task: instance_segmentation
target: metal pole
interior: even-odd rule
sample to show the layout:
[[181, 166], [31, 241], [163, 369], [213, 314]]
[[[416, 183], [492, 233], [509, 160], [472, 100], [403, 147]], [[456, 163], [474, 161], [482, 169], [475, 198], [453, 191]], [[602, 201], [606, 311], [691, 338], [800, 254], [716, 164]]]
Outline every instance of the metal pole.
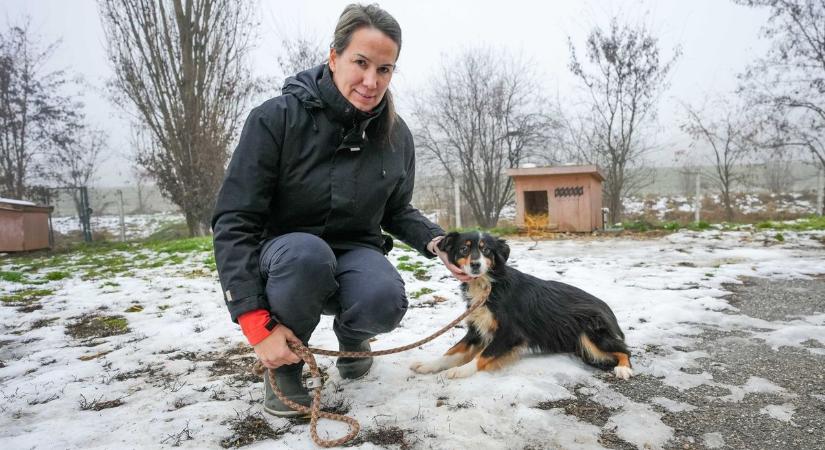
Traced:
[[455, 220], [455, 224], [456, 228], [461, 228], [462, 224], [461, 223], [461, 219], [460, 196], [460, 189], [459, 184], [457, 178], [454, 182], [454, 195], [455, 215], [456, 219]]
[[121, 242], [125, 242], [125, 231], [124, 208], [124, 203], [122, 190], [118, 189], [117, 192], [119, 196], [119, 200], [120, 226], [120, 238]]
[[700, 220], [701, 200], [701, 185], [700, 178], [701, 172], [697, 170], [696, 174], [695, 189], [696, 187], [695, 194], [695, 205], [694, 207], [695, 211], [695, 215], [694, 219], [697, 224]]
[[84, 242], [92, 242], [92, 235], [90, 221], [90, 216], [92, 212], [89, 202], [88, 192], [87, 188], [84, 186], [80, 188], [81, 190], [81, 195], [83, 206], [84, 230]]
[[819, 217], [823, 215], [823, 190], [825, 190], [824, 182], [825, 180], [825, 167], [820, 167], [818, 172], [817, 191], [817, 209], [816, 213]]

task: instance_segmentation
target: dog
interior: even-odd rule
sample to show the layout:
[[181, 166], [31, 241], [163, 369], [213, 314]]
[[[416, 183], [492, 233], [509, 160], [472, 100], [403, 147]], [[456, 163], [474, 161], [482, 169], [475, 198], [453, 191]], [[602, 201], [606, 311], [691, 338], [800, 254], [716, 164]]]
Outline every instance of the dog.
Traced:
[[515, 362], [525, 350], [545, 353], [574, 353], [589, 365], [606, 370], [612, 369], [616, 377], [625, 380], [633, 375], [628, 348], [614, 314], [606, 303], [581, 289], [560, 282], [543, 280], [526, 274], [506, 265], [510, 251], [506, 241], [481, 232], [450, 232], [438, 244], [439, 249], [447, 254], [449, 261], [474, 278], [460, 286], [469, 307], [486, 296], [486, 303], [467, 316], [467, 334], [440, 358], [430, 362], [417, 362], [410, 365], [413, 371], [423, 374], [446, 371], [447, 378], [464, 378], [481, 371], [493, 371]]

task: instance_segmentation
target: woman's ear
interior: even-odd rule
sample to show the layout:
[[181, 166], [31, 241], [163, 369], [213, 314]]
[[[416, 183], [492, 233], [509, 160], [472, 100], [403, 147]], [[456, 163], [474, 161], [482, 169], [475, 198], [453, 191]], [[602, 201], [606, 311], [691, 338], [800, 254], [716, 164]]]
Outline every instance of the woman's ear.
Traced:
[[328, 65], [330, 69], [331, 72], [334, 72], [336, 68], [336, 64], [337, 56], [338, 56], [334, 48], [330, 48], [329, 58], [328, 61]]
[[450, 253], [454, 247], [457, 239], [460, 233], [454, 232], [449, 232], [442, 240], [438, 242], [438, 248], [442, 251], [446, 253]]
[[509, 259], [510, 249], [509, 247], [504, 239], [498, 239], [496, 242], [496, 254], [498, 254], [502, 260], [502, 262], [506, 262]]

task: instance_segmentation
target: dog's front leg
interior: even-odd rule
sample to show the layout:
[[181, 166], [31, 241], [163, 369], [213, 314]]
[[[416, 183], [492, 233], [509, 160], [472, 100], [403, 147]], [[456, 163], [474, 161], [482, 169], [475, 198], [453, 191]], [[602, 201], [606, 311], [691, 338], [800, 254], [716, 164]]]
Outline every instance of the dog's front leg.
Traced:
[[470, 326], [468, 331], [464, 338], [447, 351], [444, 356], [429, 362], [415, 362], [409, 367], [414, 371], [422, 374], [435, 373], [458, 366], [464, 365], [473, 359], [482, 350], [480, 337], [474, 327]]
[[503, 333], [499, 332], [475, 360], [461, 366], [449, 369], [446, 373], [447, 378], [453, 379], [458, 378], [465, 378], [471, 376], [479, 371], [490, 371], [497, 370], [517, 360], [525, 348], [520, 342], [516, 342], [509, 337], [509, 333]]

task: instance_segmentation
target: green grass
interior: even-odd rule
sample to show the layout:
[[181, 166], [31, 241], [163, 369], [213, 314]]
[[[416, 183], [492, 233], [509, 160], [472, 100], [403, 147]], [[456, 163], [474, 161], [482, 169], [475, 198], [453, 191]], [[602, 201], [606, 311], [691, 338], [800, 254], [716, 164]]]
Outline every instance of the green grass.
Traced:
[[423, 288], [410, 294], [410, 298], [417, 299], [424, 295], [430, 294], [434, 292], [434, 290], [426, 287]]
[[30, 288], [0, 296], [0, 302], [5, 303], [10, 303], [14, 304], [21, 303], [29, 303], [37, 301], [46, 296], [54, 294], [54, 290], [50, 289], [39, 289]]
[[25, 276], [21, 272], [11, 271], [0, 271], [0, 280], [10, 282], [21, 283], [25, 281]]
[[61, 280], [67, 278], [71, 276], [69, 272], [63, 271], [53, 271], [46, 274], [45, 278], [50, 281], [56, 281]]
[[811, 216], [794, 221], [784, 222], [779, 222], [767, 221], [756, 224], [756, 229], [768, 229], [779, 230], [800, 231], [825, 230], [825, 216]]

